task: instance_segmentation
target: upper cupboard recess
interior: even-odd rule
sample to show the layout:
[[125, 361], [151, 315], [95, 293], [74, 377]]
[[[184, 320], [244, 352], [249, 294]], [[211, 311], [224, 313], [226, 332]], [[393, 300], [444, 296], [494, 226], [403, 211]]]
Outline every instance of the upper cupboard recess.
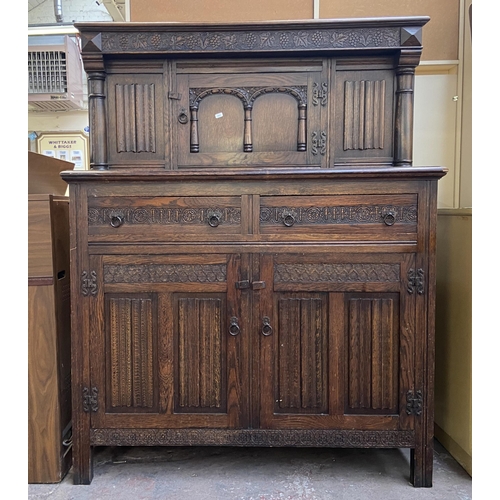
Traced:
[[278, 59], [198, 60], [112, 61], [106, 69], [107, 143], [109, 165], [115, 167], [135, 167], [177, 169], [213, 167], [303, 167], [330, 168], [346, 166], [389, 166], [395, 163], [394, 147], [396, 95], [395, 90], [396, 61], [391, 56], [367, 59], [339, 58]]

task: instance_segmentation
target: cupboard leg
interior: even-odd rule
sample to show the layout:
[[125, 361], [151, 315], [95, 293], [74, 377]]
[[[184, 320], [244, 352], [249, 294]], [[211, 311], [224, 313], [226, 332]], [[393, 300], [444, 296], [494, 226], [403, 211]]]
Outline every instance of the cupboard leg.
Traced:
[[73, 485], [88, 485], [92, 482], [93, 476], [93, 453], [92, 448], [88, 448], [84, 450], [79, 450], [79, 453], [74, 453], [73, 458]]
[[410, 481], [414, 487], [432, 487], [433, 459], [433, 446], [431, 445], [427, 447], [418, 447], [414, 449], [411, 449], [410, 460]]

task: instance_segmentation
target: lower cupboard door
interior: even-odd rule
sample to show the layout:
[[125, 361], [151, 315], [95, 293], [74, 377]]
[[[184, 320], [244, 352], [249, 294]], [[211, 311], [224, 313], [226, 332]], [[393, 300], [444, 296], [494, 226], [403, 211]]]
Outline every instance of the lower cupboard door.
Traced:
[[413, 417], [407, 414], [407, 394], [413, 389], [414, 369], [414, 351], [415, 299], [404, 282], [413, 261], [412, 255], [350, 257], [349, 263], [334, 257], [299, 256], [263, 255], [261, 265], [261, 280], [273, 284], [260, 292], [261, 400], [260, 424], [262, 428], [366, 430], [396, 431], [413, 429]]
[[244, 425], [246, 380], [242, 374], [246, 373], [245, 356], [241, 355], [245, 348], [244, 325], [236, 305], [238, 301], [238, 292], [233, 286], [228, 293], [227, 281], [238, 281], [239, 255], [201, 256], [126, 257], [108, 256], [94, 257], [95, 268], [100, 269], [97, 275], [97, 290], [91, 320], [91, 354], [90, 358], [92, 383], [98, 390], [98, 406], [92, 417], [92, 428], [238, 428]]

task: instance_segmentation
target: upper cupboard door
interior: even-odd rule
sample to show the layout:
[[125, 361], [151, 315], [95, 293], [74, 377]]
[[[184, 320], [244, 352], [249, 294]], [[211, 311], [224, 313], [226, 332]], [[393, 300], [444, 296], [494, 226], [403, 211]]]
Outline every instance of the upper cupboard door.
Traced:
[[225, 64], [196, 63], [183, 62], [176, 65], [175, 75], [177, 92], [169, 94], [171, 108], [174, 138], [177, 143], [177, 163], [179, 168], [197, 166], [227, 166], [231, 167], [265, 165], [280, 166], [301, 165], [327, 166], [327, 136], [328, 92], [327, 61], [315, 60], [305, 62], [269, 61], [259, 63], [243, 62], [229, 62]]
[[135, 73], [110, 74], [107, 79], [108, 96], [106, 100], [109, 120], [108, 127], [109, 161], [114, 167], [127, 166], [142, 167], [163, 167], [165, 162], [165, 145], [163, 129], [163, 114], [164, 98], [162, 66], [157, 69], [160, 74], [150, 73], [140, 74], [140, 69]]
[[338, 60], [336, 64], [334, 97], [335, 103], [335, 135], [332, 146], [335, 166], [372, 164], [391, 165], [393, 161], [394, 107], [393, 97], [394, 93], [394, 71], [391, 64], [385, 61], [380, 61], [376, 64], [352, 64], [352, 62]]

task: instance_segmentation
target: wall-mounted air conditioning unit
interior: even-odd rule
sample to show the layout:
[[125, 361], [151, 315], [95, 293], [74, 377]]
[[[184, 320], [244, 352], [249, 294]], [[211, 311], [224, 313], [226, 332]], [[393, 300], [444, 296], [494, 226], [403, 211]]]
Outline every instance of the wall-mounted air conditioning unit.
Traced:
[[84, 73], [79, 48], [75, 40], [66, 35], [49, 35], [47, 36], [28, 36], [28, 101], [29, 109], [36, 111], [48, 111], [57, 112], [84, 109], [83, 75]]

